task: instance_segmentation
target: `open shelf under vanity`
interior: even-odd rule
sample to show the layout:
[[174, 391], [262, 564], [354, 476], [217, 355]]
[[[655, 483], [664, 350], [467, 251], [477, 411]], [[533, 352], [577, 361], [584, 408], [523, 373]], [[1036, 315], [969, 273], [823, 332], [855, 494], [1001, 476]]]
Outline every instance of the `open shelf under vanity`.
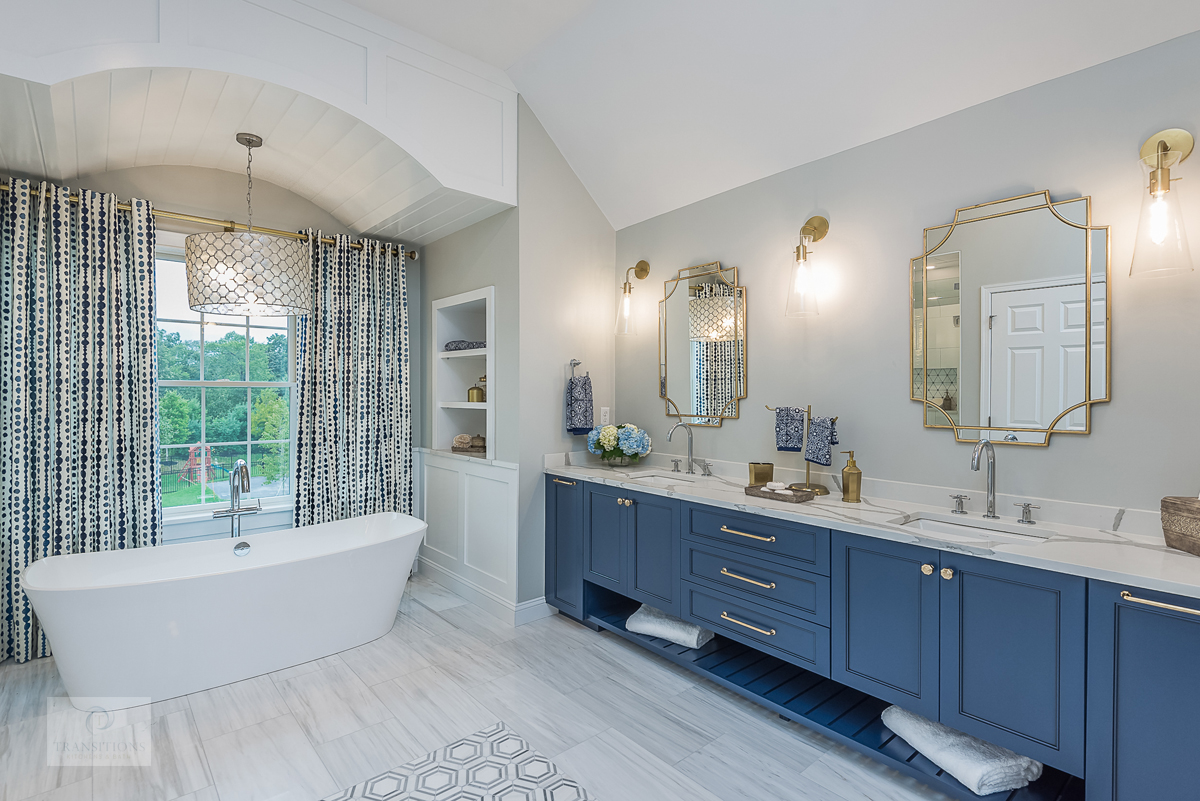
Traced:
[[1040, 780], [1016, 791], [977, 796], [885, 727], [879, 715], [890, 703], [719, 635], [699, 650], [626, 630], [625, 621], [640, 606], [638, 602], [593, 586], [598, 614], [591, 614], [586, 621], [647, 649], [773, 711], [787, 719], [801, 723], [845, 745], [855, 749], [954, 798], [964, 801], [1084, 801], [1084, 781], [1047, 765]]

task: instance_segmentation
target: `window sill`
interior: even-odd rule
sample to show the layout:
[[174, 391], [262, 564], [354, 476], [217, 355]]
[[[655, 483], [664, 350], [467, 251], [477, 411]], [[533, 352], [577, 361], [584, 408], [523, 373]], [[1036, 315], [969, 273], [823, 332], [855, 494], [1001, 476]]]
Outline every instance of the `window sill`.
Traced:
[[[162, 519], [164, 526], [170, 526], [176, 524], [211, 521], [213, 512], [228, 508], [228, 504], [209, 504], [202, 506], [192, 506], [168, 508], [163, 510]], [[266, 514], [276, 512], [291, 512], [294, 508], [294, 499], [290, 497], [282, 499], [264, 499], [260, 514]]]

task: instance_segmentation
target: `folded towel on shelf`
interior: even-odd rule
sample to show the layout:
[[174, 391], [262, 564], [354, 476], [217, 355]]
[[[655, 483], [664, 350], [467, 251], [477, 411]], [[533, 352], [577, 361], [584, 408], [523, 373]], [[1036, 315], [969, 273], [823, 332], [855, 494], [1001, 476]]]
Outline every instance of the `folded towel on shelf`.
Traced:
[[915, 749], [978, 795], [983, 795], [1022, 788], [1041, 777], [1043, 765], [1039, 762], [948, 727], [896, 706], [889, 706], [881, 715], [883, 724]]
[[700, 648], [715, 637], [713, 632], [670, 615], [644, 604], [627, 619], [625, 626], [628, 631], [667, 640], [688, 648]]
[[481, 349], [486, 347], [486, 341], [477, 341], [455, 340], [446, 343], [443, 350], [446, 351], [453, 351], [477, 349]]
[[836, 418], [813, 416], [809, 423], [808, 440], [805, 450], [805, 461], [829, 467], [832, 463], [832, 448], [839, 443], [836, 427]]
[[565, 406], [566, 406], [566, 428], [571, 435], [587, 435], [592, 430], [594, 417], [592, 386], [589, 375], [583, 376], [572, 376], [567, 383]]
[[798, 452], [803, 450], [805, 414], [805, 409], [798, 407], [792, 407], [780, 406], [775, 411], [775, 427], [777, 450]]

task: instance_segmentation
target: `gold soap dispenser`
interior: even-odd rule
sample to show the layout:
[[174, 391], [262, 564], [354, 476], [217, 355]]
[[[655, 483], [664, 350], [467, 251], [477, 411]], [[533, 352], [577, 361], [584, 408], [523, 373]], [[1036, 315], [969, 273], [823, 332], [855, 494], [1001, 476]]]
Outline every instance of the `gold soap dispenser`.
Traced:
[[848, 503], [861, 503], [861, 494], [862, 472], [857, 466], [854, 457], [854, 451], [841, 452], [848, 455], [847, 463], [842, 472], [842, 501]]

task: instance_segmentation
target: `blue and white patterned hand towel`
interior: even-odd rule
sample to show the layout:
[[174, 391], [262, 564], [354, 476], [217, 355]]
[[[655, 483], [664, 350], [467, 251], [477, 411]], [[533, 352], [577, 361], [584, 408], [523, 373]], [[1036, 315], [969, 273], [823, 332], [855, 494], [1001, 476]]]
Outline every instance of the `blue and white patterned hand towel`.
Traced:
[[780, 406], [775, 410], [775, 426], [777, 450], [798, 452], [803, 450], [805, 412], [804, 408]]
[[839, 443], [836, 427], [836, 417], [813, 417], [810, 422], [808, 436], [808, 441], [805, 451], [805, 461], [829, 467], [832, 463], [832, 447]]
[[589, 375], [572, 377], [568, 381], [566, 395], [566, 426], [569, 433], [573, 435], [586, 435], [592, 430], [594, 417], [592, 387]]

